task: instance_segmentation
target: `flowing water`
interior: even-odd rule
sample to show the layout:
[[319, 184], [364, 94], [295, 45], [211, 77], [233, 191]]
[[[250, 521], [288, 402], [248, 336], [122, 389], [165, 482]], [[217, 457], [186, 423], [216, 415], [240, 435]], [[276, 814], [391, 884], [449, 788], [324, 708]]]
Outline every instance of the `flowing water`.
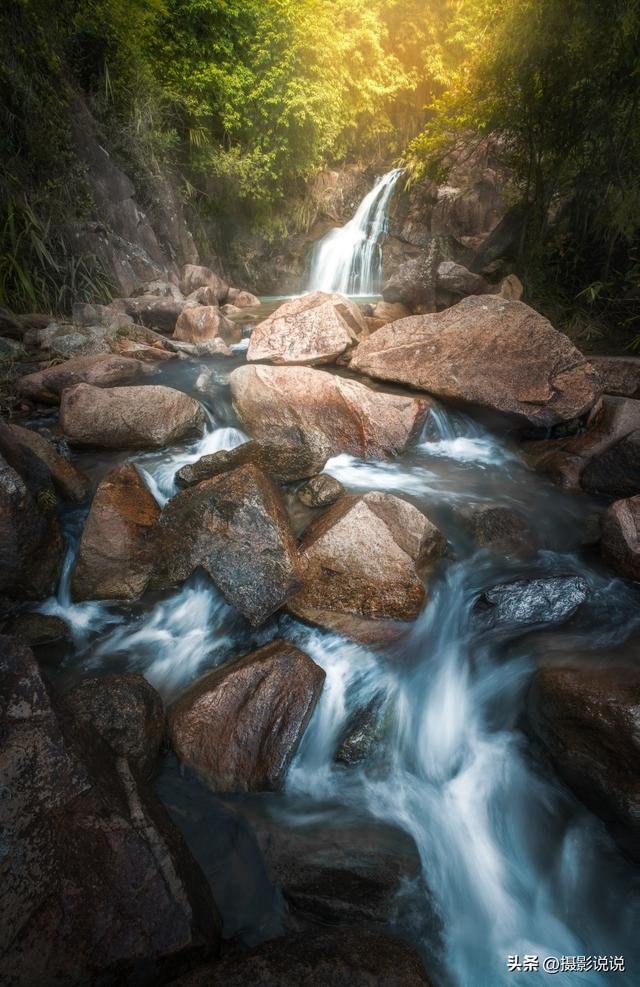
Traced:
[[[441, 527], [451, 547], [432, 584], [429, 599], [417, 621], [395, 645], [371, 649], [280, 615], [255, 633], [201, 574], [176, 591], [129, 605], [71, 602], [67, 583], [84, 512], [70, 510], [65, 519], [71, 550], [58, 595], [41, 608], [64, 616], [73, 624], [74, 642], [51, 669], [63, 688], [82, 675], [129, 669], [143, 672], [169, 703], [195, 676], [278, 635], [296, 641], [326, 672], [326, 686], [289, 772], [284, 794], [219, 798], [166, 755], [156, 786], [204, 868], [223, 914], [225, 933], [251, 944], [279, 933], [284, 919], [282, 897], [270, 884], [249, 824], [258, 814], [273, 826], [356, 825], [363, 817], [391, 823], [414, 838], [422, 865], [422, 879], [403, 885], [392, 927], [422, 947], [428, 969], [437, 987], [495, 987], [542, 982], [545, 973], [507, 971], [507, 956], [626, 955], [627, 971], [637, 970], [638, 874], [618, 853], [601, 823], [581, 806], [554, 776], [523, 730], [526, 689], [538, 661], [600, 662], [629, 640], [640, 624], [639, 589], [610, 576], [585, 540], [593, 504], [554, 488], [526, 467], [515, 448], [468, 416], [438, 406], [415, 447], [396, 461], [363, 462], [340, 454], [326, 468], [352, 491], [387, 490], [406, 496]], [[524, 575], [582, 573], [588, 585], [587, 601], [566, 627], [490, 632], [474, 615], [474, 603], [482, 590]], [[175, 493], [175, 470], [206, 452], [231, 447], [246, 439], [234, 420], [221, 361], [209, 361], [220, 370], [220, 384], [208, 401], [210, 420], [206, 436], [193, 445], [134, 456], [159, 504]], [[515, 508], [536, 533], [540, 549], [533, 555], [505, 557], [475, 548], [463, 519], [468, 511], [485, 504]], [[337, 745], [353, 713], [374, 701], [384, 707], [385, 736], [372, 763], [349, 767], [334, 760]], [[556, 984], [638, 984], [635, 974], [590, 972], [556, 974]], [[192, 393], [197, 368], [182, 363], [162, 372], [170, 383]], [[77, 463], [99, 478], [115, 461], [86, 452]], [[298, 527], [311, 515], [295, 515]]]
[[402, 169], [393, 169], [381, 177], [360, 204], [354, 216], [345, 226], [331, 230], [313, 249], [308, 284], [308, 290], [320, 290], [362, 296], [376, 295], [381, 290], [382, 258], [381, 245], [387, 230], [387, 215], [389, 203]]

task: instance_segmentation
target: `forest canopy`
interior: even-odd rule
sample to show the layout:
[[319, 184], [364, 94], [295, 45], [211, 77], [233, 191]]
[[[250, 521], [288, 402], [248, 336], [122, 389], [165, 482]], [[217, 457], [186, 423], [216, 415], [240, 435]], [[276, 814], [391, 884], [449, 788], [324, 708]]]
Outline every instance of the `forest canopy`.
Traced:
[[[137, 182], [159, 162], [167, 162], [181, 174], [185, 196], [213, 185], [264, 225], [283, 212], [319, 168], [354, 161], [375, 168], [402, 162], [414, 180], [440, 174], [450, 152], [492, 134], [514, 177], [514, 190], [528, 212], [522, 242], [522, 262], [541, 291], [560, 292], [566, 300], [617, 306], [618, 317], [635, 321], [640, 273], [640, 0], [178, 0], [58, 0], [9, 0], [0, 11], [2, 143], [3, 249], [0, 280], [13, 277], [7, 252], [20, 253], [19, 228], [35, 224], [48, 249], [55, 224], [88, 208], [70, 176], [76, 168], [69, 131], [68, 103], [79, 90], [105, 133], [105, 140]], [[216, 210], [215, 195], [198, 207]]]

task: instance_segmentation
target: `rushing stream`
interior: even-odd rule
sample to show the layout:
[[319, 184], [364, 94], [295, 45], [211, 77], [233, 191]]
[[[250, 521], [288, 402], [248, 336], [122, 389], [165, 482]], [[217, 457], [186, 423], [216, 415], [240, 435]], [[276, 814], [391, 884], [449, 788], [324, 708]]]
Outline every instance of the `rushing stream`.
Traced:
[[[73, 546], [57, 597], [42, 608], [65, 616], [74, 628], [74, 645], [53, 671], [65, 687], [84, 673], [141, 670], [169, 701], [195, 677], [228, 658], [279, 634], [295, 641], [327, 672], [325, 688], [288, 776], [285, 794], [218, 798], [167, 755], [157, 786], [209, 877], [224, 916], [225, 932], [253, 944], [282, 930], [282, 898], [271, 888], [247, 822], [257, 816], [294, 827], [356, 825], [366, 816], [394, 824], [414, 838], [422, 862], [423, 880], [406, 883], [394, 930], [422, 944], [429, 971], [440, 987], [491, 987], [531, 983], [547, 974], [507, 971], [507, 956], [625, 955], [629, 970], [637, 944], [637, 917], [630, 906], [638, 877], [615, 849], [603, 827], [557, 781], [521, 730], [525, 693], [538, 655], [586, 662], [623, 645], [640, 622], [637, 591], [600, 568], [584, 543], [591, 506], [587, 499], [563, 493], [529, 471], [509, 444], [469, 417], [439, 407], [417, 446], [396, 462], [363, 462], [344, 455], [331, 459], [326, 469], [353, 491], [376, 489], [401, 493], [423, 509], [447, 535], [451, 546], [422, 614], [400, 643], [375, 651], [280, 616], [254, 633], [204, 576], [194, 578], [178, 591], [135, 605], [71, 603], [68, 586]], [[588, 585], [588, 599], [578, 615], [562, 629], [506, 632], [489, 631], [476, 620], [472, 605], [484, 588], [525, 575], [581, 572]], [[203, 439], [189, 446], [134, 457], [160, 504], [175, 491], [175, 470], [204, 453], [235, 446], [246, 438], [233, 421], [223, 361], [210, 361], [223, 376], [208, 404], [210, 427]], [[534, 556], [506, 558], [475, 549], [461, 520], [468, 509], [484, 504], [515, 507], [536, 532], [541, 548]], [[350, 716], [373, 700], [385, 709], [385, 737], [373, 764], [347, 767], [334, 761], [336, 746]], [[184, 362], [162, 372], [168, 382], [191, 392], [198, 369]], [[581, 985], [633, 984], [632, 974], [580, 973]], [[77, 456], [79, 465], [98, 477], [114, 465], [114, 458], [85, 453]], [[66, 516], [70, 545], [76, 543], [82, 519], [77, 509]], [[308, 517], [298, 503], [293, 518], [299, 530]], [[558, 984], [575, 984], [577, 973], [558, 973]]]

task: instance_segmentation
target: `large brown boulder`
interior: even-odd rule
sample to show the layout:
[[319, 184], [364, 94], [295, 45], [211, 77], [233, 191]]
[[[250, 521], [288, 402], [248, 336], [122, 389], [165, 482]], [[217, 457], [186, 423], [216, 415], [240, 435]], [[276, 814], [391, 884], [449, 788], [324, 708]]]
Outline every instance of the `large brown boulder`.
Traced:
[[471, 295], [481, 295], [490, 293], [493, 289], [481, 275], [471, 272], [465, 266], [449, 260], [439, 263], [437, 270], [437, 294], [442, 292], [446, 300], [452, 299], [456, 300]]
[[567, 489], [584, 489], [606, 493], [613, 496], [633, 495], [639, 488], [636, 435], [640, 432], [640, 401], [606, 395], [593, 415], [586, 431], [564, 439], [533, 441], [524, 446], [525, 456], [532, 466]]
[[311, 623], [341, 631], [359, 639], [366, 639], [372, 620], [409, 621], [416, 618], [425, 600], [425, 589], [417, 570], [436, 560], [446, 549], [446, 541], [436, 527], [411, 504], [390, 494], [373, 492], [360, 497], [349, 495], [343, 497], [307, 529], [301, 541], [300, 548], [304, 570], [304, 587], [288, 604], [288, 609], [295, 615]]
[[353, 314], [353, 308], [358, 308], [346, 298], [317, 292], [310, 296], [304, 296], [285, 303], [267, 319], [256, 326], [251, 335], [247, 355], [248, 361], [269, 361], [276, 364], [320, 364], [331, 363], [357, 341], [357, 328], [361, 331], [364, 325], [363, 318], [357, 309], [357, 319]]
[[70, 442], [76, 445], [116, 449], [141, 449], [165, 446], [202, 433], [205, 422], [205, 412], [194, 399], [175, 389], [159, 385], [102, 389], [85, 384], [79, 384], [64, 391], [61, 402], [60, 417], [61, 428]]
[[260, 299], [255, 295], [247, 290], [235, 288], [229, 288], [227, 295], [226, 302], [240, 309], [260, 305]]
[[624, 577], [640, 581], [640, 495], [616, 502], [609, 507], [603, 518], [601, 548], [604, 561]]
[[198, 265], [186, 264], [183, 269], [180, 285], [183, 295], [187, 296], [201, 288], [210, 288], [215, 294], [219, 303], [223, 303], [227, 300], [227, 296], [229, 291], [229, 286], [223, 279], [208, 268]]
[[217, 306], [198, 305], [191, 307], [185, 308], [177, 320], [174, 333], [174, 338], [188, 343], [198, 344], [220, 338], [227, 342], [237, 342], [242, 338], [241, 327], [224, 316]]
[[598, 373], [601, 380], [603, 393], [631, 398], [640, 399], [640, 357], [622, 356], [601, 356], [595, 355], [590, 357], [590, 361]]
[[357, 382], [311, 368], [295, 367], [242, 366], [231, 372], [230, 383], [234, 406], [245, 428], [258, 440], [291, 442], [295, 433], [299, 441], [317, 451], [319, 459], [345, 452], [368, 460], [402, 453], [419, 434], [429, 412], [429, 402], [425, 399], [375, 391]]
[[624, 851], [640, 861], [640, 779], [637, 769], [640, 757], [640, 669], [608, 666], [604, 668], [555, 667], [539, 670], [534, 677], [529, 696], [528, 713], [533, 730], [546, 749], [558, 772], [584, 803], [603, 818]]
[[64, 499], [72, 503], [80, 503], [86, 499], [91, 489], [91, 484], [89, 478], [75, 467], [72, 463], [58, 452], [51, 443], [38, 433], [27, 428], [14, 424], [8, 426], [16, 442], [23, 445], [42, 461], [49, 471], [55, 491]]
[[96, 733], [76, 723], [64, 704], [52, 699], [29, 649], [5, 637], [0, 639], [0, 726], [3, 738], [0, 761], [4, 797], [0, 799], [0, 818], [4, 851], [0, 865], [0, 963], [4, 982], [15, 987], [31, 987], [35, 984], [62, 983], [71, 985], [163, 982], [169, 975], [210, 952], [220, 942], [220, 925], [207, 883], [154, 793], [138, 781], [125, 758], [116, 758]]
[[25, 376], [18, 383], [18, 389], [24, 396], [46, 403], [59, 403], [62, 391], [79, 383], [86, 383], [96, 387], [109, 387], [132, 384], [150, 372], [149, 366], [141, 361], [124, 356], [104, 353], [93, 356], [80, 356], [40, 371]]
[[86, 678], [64, 695], [64, 704], [73, 714], [77, 722], [91, 726], [108, 745], [116, 756], [127, 758], [130, 764], [144, 777], [151, 777], [164, 737], [165, 725], [164, 707], [160, 696], [141, 674], [125, 673]]
[[162, 555], [165, 561], [165, 570], [161, 579], [167, 586], [182, 583], [199, 567], [205, 570], [230, 604], [257, 626], [286, 602], [301, 586], [301, 568], [296, 543], [280, 493], [272, 480], [251, 463], [185, 489], [169, 501], [161, 516]]
[[404, 941], [376, 931], [338, 928], [272, 939], [240, 956], [230, 956], [218, 963], [201, 967], [175, 981], [173, 987], [246, 987], [249, 983], [261, 987], [430, 987], [419, 953]]
[[177, 471], [175, 479], [178, 486], [188, 487], [241, 466], [251, 463], [280, 482], [286, 483], [306, 478], [315, 474], [324, 467], [328, 456], [308, 445], [298, 441], [298, 436], [294, 435], [291, 442], [248, 441], [230, 450], [222, 450], [202, 457], [193, 463], [187, 464]]
[[321, 691], [325, 673], [310, 658], [287, 641], [277, 640], [243, 657], [227, 663], [196, 681], [169, 711], [169, 726], [172, 744], [179, 758], [204, 776], [209, 784], [220, 791], [276, 790], [281, 787], [290, 761], [305, 730]]
[[100, 599], [139, 599], [146, 589], [156, 568], [158, 559], [158, 524], [160, 509], [134, 465], [127, 462], [111, 471], [98, 486], [82, 534], [71, 579], [72, 596], [77, 600]]
[[63, 562], [64, 544], [55, 505], [56, 499], [51, 485], [49, 470], [27, 448], [16, 443], [12, 445], [10, 432], [8, 441], [3, 440], [0, 459], [0, 592], [13, 597], [25, 597], [31, 599], [42, 599], [54, 592]]
[[192, 303], [188, 302], [183, 298], [152, 295], [142, 295], [137, 297], [133, 297], [121, 300], [126, 313], [132, 320], [150, 328], [154, 328], [165, 333], [172, 333], [177, 321], [184, 309]]
[[443, 398], [482, 407], [501, 414], [516, 424], [547, 429], [579, 419], [591, 409], [598, 396], [598, 375], [565, 335], [556, 331], [545, 318], [521, 302], [511, 302], [490, 295], [481, 297], [471, 296], [443, 312], [400, 320], [382, 328], [358, 346], [351, 363], [352, 368], [376, 378], [407, 384]]

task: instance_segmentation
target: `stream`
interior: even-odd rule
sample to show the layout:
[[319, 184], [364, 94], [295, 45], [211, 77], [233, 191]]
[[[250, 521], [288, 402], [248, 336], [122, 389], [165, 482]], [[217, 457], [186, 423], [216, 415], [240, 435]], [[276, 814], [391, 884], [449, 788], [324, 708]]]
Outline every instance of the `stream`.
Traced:
[[[281, 893], [271, 887], [250, 826], [257, 821], [309, 833], [334, 826], [359, 828], [375, 818], [411, 835], [421, 856], [422, 876], [405, 882], [390, 922], [394, 931], [422, 946], [429, 974], [440, 987], [494, 987], [541, 982], [545, 972], [509, 972], [506, 959], [513, 955], [562, 956], [625, 955], [627, 971], [638, 963], [637, 875], [616, 849], [602, 825], [558, 782], [523, 730], [524, 697], [537, 660], [596, 662], [623, 646], [640, 624], [638, 589], [606, 573], [584, 540], [593, 506], [587, 497], [565, 494], [528, 469], [506, 437], [490, 432], [479, 420], [440, 405], [431, 416], [425, 433], [408, 453], [394, 461], [363, 462], [341, 454], [325, 467], [351, 491], [382, 490], [401, 494], [422, 509], [445, 533], [451, 546], [420, 617], [394, 645], [372, 649], [279, 615], [256, 631], [228, 605], [204, 575], [194, 577], [178, 591], [145, 598], [140, 604], [72, 603], [67, 583], [85, 510], [67, 510], [65, 524], [70, 551], [58, 594], [39, 608], [63, 616], [73, 627], [73, 646], [51, 656], [49, 672], [64, 689], [84, 675], [128, 670], [143, 672], [169, 703], [197, 676], [253, 646], [283, 635], [300, 646], [327, 672], [323, 693], [289, 772], [284, 793], [219, 797], [166, 753], [155, 785], [209, 878], [224, 919], [224, 934], [252, 945], [283, 931], [284, 909]], [[190, 362], [174, 362], [153, 379], [180, 388], [202, 400], [209, 413], [208, 431], [197, 443], [132, 457], [160, 504], [175, 493], [175, 470], [206, 452], [231, 448], [246, 439], [235, 419], [226, 382], [230, 370], [245, 360], [240, 349], [232, 360], [204, 360], [217, 381], [205, 398], [193, 388], [202, 368]], [[561, 628], [489, 631], [474, 616], [474, 602], [484, 589], [523, 576], [573, 573], [584, 576], [589, 594], [578, 615]], [[540, 547], [534, 556], [511, 558], [476, 549], [463, 522], [465, 513], [481, 504], [515, 507], [536, 533]], [[373, 700], [385, 709], [385, 734], [373, 764], [344, 766], [333, 758], [349, 718]], [[632, 973], [557, 973], [557, 984], [633, 984]], [[126, 455], [83, 452], [74, 461], [97, 480]], [[288, 491], [285, 496], [298, 533], [313, 515]]]

